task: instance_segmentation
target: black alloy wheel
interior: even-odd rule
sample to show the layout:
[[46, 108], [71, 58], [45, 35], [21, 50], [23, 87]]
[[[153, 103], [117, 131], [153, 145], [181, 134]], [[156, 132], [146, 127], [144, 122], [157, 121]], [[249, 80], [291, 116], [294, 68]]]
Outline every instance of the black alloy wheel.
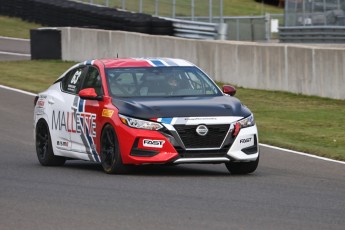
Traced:
[[38, 159], [41, 165], [46, 166], [60, 166], [64, 164], [66, 160], [64, 157], [56, 156], [54, 154], [50, 135], [48, 126], [45, 121], [42, 121], [42, 120], [37, 123], [36, 128], [36, 151]]
[[116, 174], [127, 173], [128, 171], [128, 166], [124, 165], [122, 162], [117, 136], [114, 129], [111, 125], [107, 124], [104, 128], [102, 132], [101, 139], [101, 154], [100, 154], [102, 166], [105, 172], [109, 174]]

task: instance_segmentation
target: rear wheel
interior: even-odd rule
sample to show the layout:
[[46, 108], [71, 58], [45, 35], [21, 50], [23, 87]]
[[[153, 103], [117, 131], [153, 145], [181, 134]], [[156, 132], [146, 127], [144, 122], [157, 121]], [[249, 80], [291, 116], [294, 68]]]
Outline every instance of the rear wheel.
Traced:
[[106, 125], [103, 130], [102, 132], [101, 139], [101, 154], [100, 154], [102, 166], [105, 172], [109, 174], [119, 174], [128, 172], [128, 166], [124, 165], [122, 162], [117, 136], [114, 129], [111, 125]]
[[258, 157], [255, 161], [247, 162], [233, 162], [225, 163], [226, 166], [228, 170], [231, 174], [248, 174], [253, 172], [257, 169], [259, 161], [259, 155]]
[[56, 156], [54, 154], [52, 146], [51, 137], [50, 135], [48, 126], [45, 121], [40, 121], [37, 123], [36, 130], [36, 150], [38, 159], [41, 165], [46, 166], [60, 166], [64, 164], [66, 160], [64, 157]]

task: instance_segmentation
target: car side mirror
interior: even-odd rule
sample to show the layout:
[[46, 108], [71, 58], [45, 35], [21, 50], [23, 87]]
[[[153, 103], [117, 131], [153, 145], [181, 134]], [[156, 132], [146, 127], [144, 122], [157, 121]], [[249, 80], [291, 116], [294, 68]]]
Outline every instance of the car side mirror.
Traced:
[[103, 97], [102, 96], [98, 96], [94, 88], [87, 88], [80, 90], [78, 94], [81, 99], [98, 100], [102, 100]]
[[223, 85], [222, 90], [223, 88], [223, 93], [227, 94], [231, 96], [234, 96], [235, 95], [237, 91], [236, 88], [230, 85]]

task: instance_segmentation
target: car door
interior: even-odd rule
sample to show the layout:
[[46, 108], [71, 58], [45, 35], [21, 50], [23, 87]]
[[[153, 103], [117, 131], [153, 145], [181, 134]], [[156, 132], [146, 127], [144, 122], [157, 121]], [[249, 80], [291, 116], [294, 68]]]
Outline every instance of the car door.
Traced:
[[[56, 150], [58, 155], [68, 156], [72, 148], [71, 139], [71, 134], [77, 131], [74, 108], [73, 104], [81, 85], [82, 80], [84, 72], [85, 66], [79, 66], [69, 71], [62, 79], [59, 85], [56, 85], [56, 91], [54, 91], [48, 95], [48, 101], [51, 118], [50, 124], [51, 128], [52, 143]], [[60, 89], [57, 88], [60, 86]]]
[[[83, 153], [87, 154], [89, 160], [99, 162], [99, 157], [96, 150], [96, 136], [97, 138], [96, 129], [97, 125], [96, 118], [102, 113], [100, 112], [101, 108], [100, 101], [96, 100], [81, 99], [79, 95], [75, 105], [77, 109], [76, 116], [78, 127], [77, 132], [71, 133], [72, 151]], [[85, 77], [82, 84], [81, 89], [90, 88], [94, 88], [98, 96], [103, 96], [103, 91], [101, 77], [99, 71], [96, 67], [89, 66], [86, 71]]]

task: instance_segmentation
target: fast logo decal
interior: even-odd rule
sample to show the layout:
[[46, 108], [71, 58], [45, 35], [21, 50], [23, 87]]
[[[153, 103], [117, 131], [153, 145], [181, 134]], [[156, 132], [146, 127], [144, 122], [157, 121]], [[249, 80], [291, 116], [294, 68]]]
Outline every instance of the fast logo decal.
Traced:
[[246, 139], [242, 139], [241, 138], [240, 143], [247, 143], [251, 141], [253, 139], [251, 138], [244, 138]]
[[161, 148], [162, 148], [165, 142], [164, 140], [156, 140], [144, 139], [143, 142], [143, 146], [146, 147]]
[[254, 138], [256, 138], [252, 135], [248, 135], [243, 137], [241, 135], [241, 139], [239, 141], [240, 146], [243, 148], [248, 147], [254, 145]]

